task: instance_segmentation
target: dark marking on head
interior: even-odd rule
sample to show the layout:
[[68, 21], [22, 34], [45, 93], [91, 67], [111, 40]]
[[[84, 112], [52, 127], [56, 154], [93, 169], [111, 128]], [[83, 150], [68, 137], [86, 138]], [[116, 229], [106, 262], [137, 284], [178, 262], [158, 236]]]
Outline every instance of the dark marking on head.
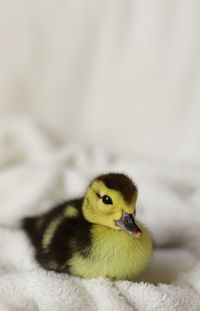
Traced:
[[99, 193], [95, 191], [94, 191], [98, 198], [100, 199], [101, 197]]
[[118, 191], [120, 191], [125, 201], [129, 204], [130, 204], [137, 192], [137, 187], [129, 177], [123, 174], [119, 173], [111, 173], [107, 174], [103, 174], [98, 176], [95, 180], [101, 181], [109, 188]]

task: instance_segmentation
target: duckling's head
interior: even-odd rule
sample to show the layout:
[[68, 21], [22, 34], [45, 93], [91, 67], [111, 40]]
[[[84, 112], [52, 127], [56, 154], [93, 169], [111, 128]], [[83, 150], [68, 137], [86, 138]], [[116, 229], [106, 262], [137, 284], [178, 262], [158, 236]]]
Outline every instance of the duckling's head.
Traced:
[[135, 217], [135, 208], [137, 196], [137, 188], [130, 178], [123, 174], [117, 173], [110, 173], [98, 176], [92, 180], [87, 189], [84, 199], [82, 208], [85, 219], [91, 223], [103, 225], [117, 230], [123, 230], [137, 237], [141, 236], [142, 232], [139, 226], [135, 222], [134, 215]]

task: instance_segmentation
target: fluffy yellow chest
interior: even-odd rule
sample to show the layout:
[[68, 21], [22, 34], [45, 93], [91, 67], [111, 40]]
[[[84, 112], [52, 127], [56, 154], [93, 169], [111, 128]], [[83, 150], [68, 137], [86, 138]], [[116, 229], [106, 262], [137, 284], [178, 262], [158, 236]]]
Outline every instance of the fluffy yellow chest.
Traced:
[[70, 272], [77, 275], [88, 278], [92, 278], [102, 276], [118, 279], [132, 279], [143, 270], [151, 258], [152, 248], [152, 241], [146, 229], [141, 226], [143, 230], [142, 236], [138, 239], [121, 230], [116, 230], [106, 227], [98, 225], [93, 225], [92, 232], [92, 244], [90, 256], [83, 258], [80, 254], [76, 253], [69, 261], [70, 268]]

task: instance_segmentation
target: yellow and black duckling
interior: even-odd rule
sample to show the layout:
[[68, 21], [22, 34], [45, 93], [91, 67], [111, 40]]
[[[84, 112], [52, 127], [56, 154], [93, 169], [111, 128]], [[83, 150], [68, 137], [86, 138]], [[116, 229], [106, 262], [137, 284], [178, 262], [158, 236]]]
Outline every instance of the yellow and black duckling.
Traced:
[[43, 215], [36, 217], [24, 219], [23, 226], [30, 238], [36, 250], [36, 258], [40, 265], [46, 269], [69, 273], [75, 275], [87, 278], [93, 278], [101, 276], [109, 277], [115, 279], [132, 279], [142, 271], [150, 260], [152, 252], [152, 241], [148, 232], [142, 225], [135, 222], [135, 207], [137, 196], [137, 189], [134, 183], [126, 175], [117, 173], [111, 173], [96, 177], [89, 185], [83, 198], [62, 203]]

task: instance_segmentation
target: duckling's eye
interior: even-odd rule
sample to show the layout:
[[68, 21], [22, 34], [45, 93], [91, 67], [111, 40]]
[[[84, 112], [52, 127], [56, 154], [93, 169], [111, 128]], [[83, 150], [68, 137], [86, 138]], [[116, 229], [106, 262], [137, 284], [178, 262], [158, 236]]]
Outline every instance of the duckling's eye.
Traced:
[[112, 200], [109, 196], [105, 195], [102, 197], [102, 202], [105, 204], [113, 204]]

